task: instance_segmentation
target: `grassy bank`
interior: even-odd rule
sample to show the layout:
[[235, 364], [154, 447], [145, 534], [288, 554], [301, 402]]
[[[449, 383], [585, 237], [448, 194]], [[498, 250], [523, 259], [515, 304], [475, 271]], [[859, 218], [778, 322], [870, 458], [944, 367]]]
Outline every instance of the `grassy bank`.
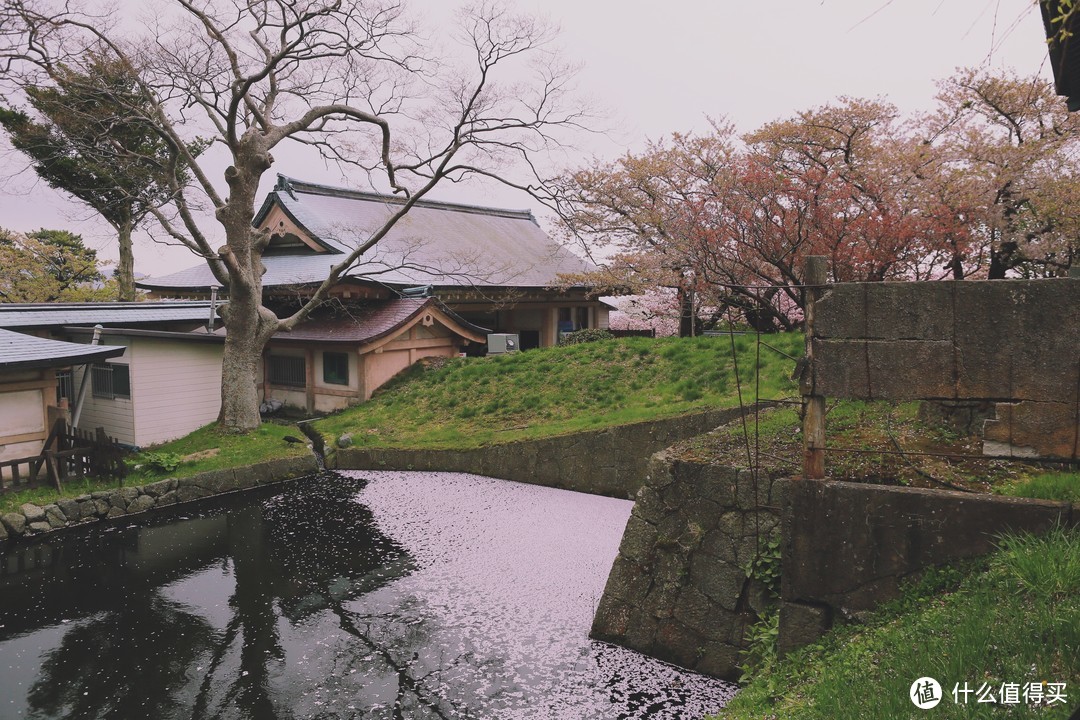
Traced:
[[[779, 661], [772, 657], [718, 718], [733, 720], [776, 718], [799, 720], [861, 720], [865, 718], [1067, 718], [1080, 707], [1080, 529], [1058, 530], [1045, 537], [1009, 537], [1002, 541], [998, 552], [972, 566], [930, 572], [898, 601], [877, 612], [867, 624], [837, 628], [819, 644], [804, 648]], [[916, 708], [908, 696], [913, 681], [927, 675], [941, 683], [944, 697], [936, 708], [926, 711]], [[1041, 683], [1065, 683], [1066, 703], [1038, 706], [1024, 699], [1023, 687]], [[962, 691], [966, 682], [969, 689], [989, 688], [998, 703], [977, 703], [974, 692], [965, 704], [954, 701], [953, 690]], [[1002, 686], [1019, 686], [1018, 703], [1001, 703]], [[1045, 696], [1054, 689], [1048, 685], [1038, 686]]]
[[[331, 442], [343, 433], [352, 433], [354, 445], [371, 447], [464, 448], [525, 438], [534, 438], [738, 405], [738, 386], [729, 337], [694, 338], [626, 338], [482, 358], [455, 359], [434, 367], [414, 366], [368, 402], [318, 422], [314, 426]], [[745, 401], [751, 400], [755, 391], [754, 366], [760, 367], [760, 397], [775, 398], [797, 394], [790, 377], [795, 362], [768, 348], [758, 349], [753, 336], [735, 336], [736, 358]], [[779, 351], [792, 357], [802, 355], [802, 335], [792, 334], [766, 338]]]
[[[831, 479], [995, 493], [1052, 500], [1080, 501], [1080, 473], [1056, 471], [1041, 463], [983, 458], [980, 437], [963, 435], [937, 421], [920, 418], [918, 403], [897, 404], [885, 402], [831, 401], [826, 418], [828, 447], [836, 449], [826, 454], [826, 472]], [[746, 466], [756, 460], [762, 468], [793, 473], [801, 471], [802, 443], [799, 415], [795, 408], [787, 407], [763, 410], [757, 418], [749, 417], [745, 434], [741, 424], [734, 424], [680, 444], [676, 450], [685, 460]]]
[[[127, 456], [126, 463], [131, 468], [123, 483], [130, 486], [144, 485], [167, 477], [185, 477], [206, 471], [244, 466], [268, 460], [305, 455], [311, 452], [305, 445], [285, 442], [285, 435], [307, 440], [295, 425], [265, 423], [248, 436], [219, 432], [214, 425], [208, 425], [182, 438]], [[49, 504], [63, 497], [74, 497], [86, 493], [117, 488], [120, 482], [116, 479], [84, 478], [64, 481], [62, 494], [50, 487], [39, 487], [0, 495], [0, 514], [16, 511], [23, 503]]]

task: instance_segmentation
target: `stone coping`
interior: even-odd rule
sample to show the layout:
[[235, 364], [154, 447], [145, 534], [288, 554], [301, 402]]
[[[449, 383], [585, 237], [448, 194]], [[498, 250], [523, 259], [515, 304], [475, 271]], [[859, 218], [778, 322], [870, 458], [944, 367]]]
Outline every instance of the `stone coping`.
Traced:
[[137, 514], [203, 498], [285, 481], [316, 473], [319, 469], [315, 457], [313, 455], [272, 460], [247, 466], [205, 472], [182, 478], [168, 478], [138, 487], [124, 487], [62, 499], [44, 506], [28, 503], [22, 505], [19, 511], [0, 515], [0, 542], [38, 536], [42, 534], [100, 520]]

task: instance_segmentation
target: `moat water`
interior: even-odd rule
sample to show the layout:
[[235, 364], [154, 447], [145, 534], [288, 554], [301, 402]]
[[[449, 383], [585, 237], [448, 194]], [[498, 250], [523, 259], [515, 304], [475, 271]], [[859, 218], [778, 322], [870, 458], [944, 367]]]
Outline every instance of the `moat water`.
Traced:
[[258, 491], [176, 508], [139, 524], [99, 525], [0, 550], [0, 718], [240, 718], [533, 719], [697, 718], [719, 710], [736, 689], [732, 685], [681, 670], [630, 651], [590, 640], [587, 633], [632, 504], [626, 501], [466, 475], [441, 473], [347, 472], [298, 481], [271, 492]]

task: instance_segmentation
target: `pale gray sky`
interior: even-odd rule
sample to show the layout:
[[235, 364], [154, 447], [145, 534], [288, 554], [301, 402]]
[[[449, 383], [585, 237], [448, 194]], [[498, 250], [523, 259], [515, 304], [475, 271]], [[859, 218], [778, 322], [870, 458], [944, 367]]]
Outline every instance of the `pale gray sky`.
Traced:
[[[675, 131], [706, 130], [709, 117], [728, 117], [742, 132], [844, 96], [883, 98], [910, 112], [931, 108], [937, 82], [961, 66], [1009, 68], [1023, 75], [1039, 72], [1050, 78], [1041, 22], [1035, 0], [776, 0], [769, 2], [722, 0], [515, 0], [520, 8], [544, 15], [559, 26], [566, 55], [584, 65], [577, 80], [580, 91], [608, 111], [613, 134], [583, 139], [586, 151], [605, 158], [640, 148], [646, 138], [656, 139]], [[111, 230], [91, 212], [36, 181], [31, 173], [0, 187], [0, 226], [13, 229], [66, 228], [79, 232], [106, 257], [116, 257]], [[136, 271], [153, 275], [168, 273], [197, 262], [187, 251], [141, 242], [136, 247]], [[501, 188], [466, 186], [436, 191], [434, 198], [514, 208], [530, 207], [530, 199]], [[339, 185], [339, 174], [327, 171], [320, 162], [281, 156], [268, 177], [271, 183], [274, 172]], [[427, 18], [445, 13], [446, 0], [413, 0], [411, 5]], [[6, 176], [23, 161], [13, 153], [0, 153]]]

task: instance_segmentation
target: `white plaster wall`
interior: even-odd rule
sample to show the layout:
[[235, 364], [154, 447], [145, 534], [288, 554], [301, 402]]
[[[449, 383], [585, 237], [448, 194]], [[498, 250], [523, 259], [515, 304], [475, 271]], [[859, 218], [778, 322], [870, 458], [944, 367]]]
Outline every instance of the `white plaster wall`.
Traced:
[[6, 437], [45, 431], [45, 419], [43, 415], [44, 401], [42, 389], [21, 390], [12, 392], [3, 392], [0, 387], [0, 442]]
[[[103, 427], [108, 435], [122, 443], [136, 445], [133, 401], [135, 397], [134, 380], [137, 368], [129, 367], [132, 383], [132, 399], [115, 398], [111, 399], [94, 397], [92, 382], [88, 381], [88, 385], [78, 427], [83, 430], [94, 431], [99, 427]], [[73, 374], [73, 388], [76, 398], [72, 400], [73, 413], [84, 373], [85, 366], [75, 366]], [[114, 359], [119, 363], [131, 363], [132, 350], [127, 340], [110, 338], [108, 344], [115, 345], [129, 345], [128, 350], [121, 358]]]
[[134, 361], [131, 370], [132, 398], [134, 402], [134, 443], [144, 447], [181, 437], [217, 419], [221, 403], [221, 373], [223, 345], [219, 343], [174, 341], [160, 338], [132, 338]]

